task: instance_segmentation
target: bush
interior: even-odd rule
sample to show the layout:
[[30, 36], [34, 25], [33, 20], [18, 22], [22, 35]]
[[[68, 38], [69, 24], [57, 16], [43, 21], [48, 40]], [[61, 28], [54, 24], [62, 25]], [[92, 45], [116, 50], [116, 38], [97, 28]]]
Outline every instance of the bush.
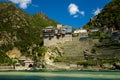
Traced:
[[54, 62], [61, 62], [62, 60], [61, 61], [60, 57], [56, 57], [54, 60]]
[[0, 64], [11, 64], [12, 60], [2, 51], [0, 51], [0, 57], [1, 61], [0, 59]]
[[102, 35], [100, 35], [99, 42], [103, 42], [101, 41], [105, 39], [110, 39], [110, 35], [106, 34]]
[[91, 53], [96, 53], [96, 49], [93, 48], [91, 51]]
[[115, 59], [117, 60], [111, 59], [113, 60], [102, 60], [101, 59], [100, 64], [104, 64], [107, 63], [112, 64], [120, 60]]
[[89, 33], [89, 37], [93, 38], [94, 39], [99, 39], [100, 37], [100, 31], [96, 31], [98, 32], [93, 32]]
[[93, 63], [89, 62], [90, 61], [87, 61], [83, 62], [77, 62], [77, 65], [83, 65], [85, 67], [89, 66], [93, 66]]

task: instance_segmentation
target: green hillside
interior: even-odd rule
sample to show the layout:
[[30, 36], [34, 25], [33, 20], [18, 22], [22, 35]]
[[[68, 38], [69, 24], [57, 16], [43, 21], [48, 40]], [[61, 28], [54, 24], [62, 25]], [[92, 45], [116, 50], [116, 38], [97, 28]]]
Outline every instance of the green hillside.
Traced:
[[86, 23], [88, 24], [83, 27], [90, 28], [97, 28], [95, 27], [100, 28], [105, 27], [105, 26], [109, 28], [111, 27], [115, 27], [116, 29], [120, 30], [120, 0], [112, 0], [111, 2], [104, 7], [101, 13], [97, 15], [88, 23]]
[[[46, 27], [52, 25], [50, 26], [54, 26], [58, 24], [59, 23], [47, 17], [44, 13], [40, 12], [36, 14], [32, 15], [26, 13], [15, 6], [14, 4], [6, 2], [0, 2], [0, 56], [5, 55], [3, 56], [7, 55], [5, 53], [8, 51], [13, 49], [13, 47], [17, 47], [23, 54], [24, 55], [29, 56], [29, 49], [34, 47], [34, 53], [37, 52], [41, 56], [44, 51], [43, 45], [42, 30], [41, 32], [42, 28], [42, 27]], [[0, 57], [2, 61], [3, 59], [4, 61], [4, 57]], [[8, 58], [7, 56], [6, 58]]]

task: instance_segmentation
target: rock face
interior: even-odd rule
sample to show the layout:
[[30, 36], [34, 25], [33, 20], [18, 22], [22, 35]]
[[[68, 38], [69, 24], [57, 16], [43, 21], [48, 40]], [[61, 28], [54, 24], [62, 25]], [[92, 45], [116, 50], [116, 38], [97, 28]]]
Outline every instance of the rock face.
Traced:
[[44, 65], [45, 63], [45, 68], [47, 69], [54, 70], [58, 70], [69, 69], [70, 67], [65, 64], [67, 63], [61, 63], [63, 62], [59, 63], [55, 63], [55, 61], [56, 57], [61, 56], [62, 56], [63, 53], [61, 52], [63, 52], [61, 48], [58, 46], [57, 46], [52, 49], [49, 48], [45, 54], [44, 61], [45, 61]]
[[9, 57], [10, 58], [20, 58], [22, 54], [21, 54], [20, 50], [16, 49], [18, 48], [13, 48], [13, 49], [9, 51], [6, 53]]
[[46, 63], [46, 67], [50, 69], [50, 68], [55, 69], [77, 69], [77, 64], [75, 64], [79, 61], [83, 61], [84, 60], [84, 56], [83, 51], [87, 49], [88, 50], [90, 51], [92, 47], [95, 42], [88, 39], [88, 40], [83, 41], [79, 41], [79, 37], [74, 37], [72, 41], [70, 41], [63, 43], [59, 44], [56, 46], [52, 48], [49, 47], [49, 48], [46, 54], [45, 53], [45, 58], [44, 58]]
[[47, 65], [48, 64], [52, 64], [54, 61], [55, 56], [56, 58], [56, 53], [51, 51], [49, 48], [45, 54], [45, 58], [44, 59]]
[[115, 68], [116, 69], [120, 70], [120, 63], [118, 62], [116, 63], [113, 64], [113, 65]]

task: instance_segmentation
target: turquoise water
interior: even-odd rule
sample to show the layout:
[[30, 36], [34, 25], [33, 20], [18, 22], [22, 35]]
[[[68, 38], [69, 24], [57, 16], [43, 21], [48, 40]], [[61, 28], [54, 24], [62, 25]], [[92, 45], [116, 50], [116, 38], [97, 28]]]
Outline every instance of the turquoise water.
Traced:
[[118, 72], [113, 71], [109, 71], [105, 72], [105, 71], [100, 72], [96, 71], [1, 71], [0, 74], [0, 80], [120, 80], [120, 72], [116, 71]]

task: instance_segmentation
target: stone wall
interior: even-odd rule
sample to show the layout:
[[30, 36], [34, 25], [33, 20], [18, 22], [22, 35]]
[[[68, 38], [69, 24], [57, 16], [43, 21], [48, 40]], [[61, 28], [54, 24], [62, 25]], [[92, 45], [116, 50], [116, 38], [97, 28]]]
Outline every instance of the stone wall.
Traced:
[[59, 39], [58, 40], [56, 36], [52, 37], [51, 39], [47, 38], [44, 38], [44, 46], [48, 47], [57, 45], [59, 43], [63, 43], [67, 41], [72, 41], [72, 35], [70, 34], [66, 34], [63, 38], [61, 35]]
[[12, 66], [0, 66], [0, 70], [14, 70], [14, 67]]

